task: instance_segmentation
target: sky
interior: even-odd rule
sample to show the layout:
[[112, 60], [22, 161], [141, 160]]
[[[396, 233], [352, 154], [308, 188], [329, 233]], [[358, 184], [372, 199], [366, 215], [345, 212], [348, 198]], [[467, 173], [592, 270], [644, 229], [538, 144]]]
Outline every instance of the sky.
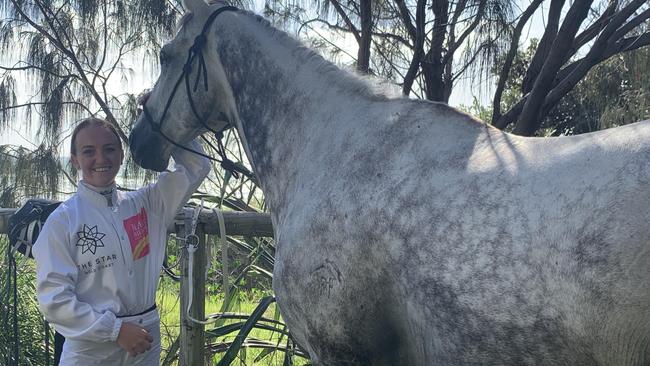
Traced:
[[[139, 94], [144, 89], [152, 86], [158, 74], [157, 70], [152, 70], [150, 63], [146, 62], [141, 54], [125, 60], [125, 73], [120, 77], [112, 78], [109, 90]], [[490, 103], [493, 86], [493, 82], [488, 80], [481, 83], [474, 79], [466, 78], [460, 80], [454, 88], [449, 102], [450, 106], [471, 105], [475, 97], [481, 104], [486, 105]], [[29, 148], [33, 147], [34, 132], [23, 128], [3, 132], [0, 136], [0, 144], [22, 145]], [[532, 19], [522, 38], [524, 43], [531, 38], [541, 36], [544, 28], [543, 19], [541, 15], [546, 12], [538, 12], [538, 16]], [[342, 41], [350, 50], [350, 54], [356, 54], [356, 43], [351, 39]], [[13, 64], [12, 60], [6, 60], [13, 55], [0, 55], [0, 65], [6, 66]], [[17, 96], [19, 103], [28, 100], [31, 93], [27, 90], [20, 89], [24, 92]], [[530, 0], [519, 0], [520, 6], [525, 7]], [[261, 12], [263, 4], [258, 1], [256, 12]], [[17, 85], [29, 85], [25, 81], [18, 80]]]

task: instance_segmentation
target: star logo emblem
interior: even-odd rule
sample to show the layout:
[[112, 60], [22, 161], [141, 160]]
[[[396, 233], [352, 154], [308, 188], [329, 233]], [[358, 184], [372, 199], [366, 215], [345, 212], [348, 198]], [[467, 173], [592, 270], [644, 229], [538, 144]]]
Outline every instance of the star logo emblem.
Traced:
[[104, 243], [101, 240], [106, 234], [98, 232], [97, 226], [90, 227], [84, 224], [83, 230], [77, 233], [78, 240], [76, 246], [82, 247], [82, 254], [83, 254], [89, 251], [95, 255], [97, 247], [104, 247]]

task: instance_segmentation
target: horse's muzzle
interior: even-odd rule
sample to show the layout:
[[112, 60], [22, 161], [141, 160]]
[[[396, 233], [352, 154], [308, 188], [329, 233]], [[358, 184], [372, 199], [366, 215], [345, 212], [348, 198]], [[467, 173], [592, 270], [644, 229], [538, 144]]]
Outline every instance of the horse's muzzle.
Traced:
[[137, 164], [144, 168], [160, 172], [167, 168], [170, 156], [167, 147], [168, 143], [164, 140], [160, 134], [153, 131], [147, 122], [143, 120], [142, 114], [131, 131], [129, 138], [129, 145], [132, 157]]

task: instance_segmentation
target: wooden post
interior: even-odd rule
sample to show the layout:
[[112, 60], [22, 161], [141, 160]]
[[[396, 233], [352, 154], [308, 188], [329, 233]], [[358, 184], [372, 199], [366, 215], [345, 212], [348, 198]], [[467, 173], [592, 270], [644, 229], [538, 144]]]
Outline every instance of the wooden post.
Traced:
[[[181, 366], [199, 366], [205, 364], [205, 325], [194, 322], [187, 317], [187, 307], [190, 300], [189, 295], [189, 291], [190, 281], [192, 281], [193, 291], [191, 301], [190, 314], [192, 318], [199, 320], [204, 320], [205, 316], [205, 273], [207, 262], [207, 258], [205, 249], [206, 245], [206, 237], [203, 224], [198, 224], [195, 233], [199, 239], [199, 245], [193, 256], [193, 274], [189, 274], [189, 254], [187, 248], [183, 248], [183, 258], [181, 262], [181, 273], [182, 273], [180, 290], [181, 294], [180, 307], [181, 305], [180, 354], [179, 358]], [[189, 235], [191, 231], [191, 220], [185, 220], [185, 225], [181, 232], [185, 232], [185, 236]]]

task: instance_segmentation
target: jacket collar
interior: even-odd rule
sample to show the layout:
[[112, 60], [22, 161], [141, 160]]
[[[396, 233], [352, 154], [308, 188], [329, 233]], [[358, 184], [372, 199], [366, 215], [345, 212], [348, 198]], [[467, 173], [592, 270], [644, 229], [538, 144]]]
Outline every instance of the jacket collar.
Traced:
[[115, 183], [108, 187], [102, 188], [103, 191], [109, 191], [110, 189], [110, 194], [106, 195], [100, 193], [99, 188], [93, 187], [82, 181], [79, 181], [77, 192], [83, 199], [87, 200], [94, 205], [101, 208], [106, 207], [117, 207], [117, 191]]

